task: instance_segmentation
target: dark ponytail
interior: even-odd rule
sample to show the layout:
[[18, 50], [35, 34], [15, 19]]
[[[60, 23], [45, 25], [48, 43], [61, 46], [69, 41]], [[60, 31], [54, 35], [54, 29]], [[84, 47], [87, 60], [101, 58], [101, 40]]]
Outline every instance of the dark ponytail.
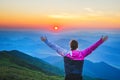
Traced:
[[76, 50], [78, 47], [78, 42], [76, 40], [72, 40], [70, 43], [71, 50]]

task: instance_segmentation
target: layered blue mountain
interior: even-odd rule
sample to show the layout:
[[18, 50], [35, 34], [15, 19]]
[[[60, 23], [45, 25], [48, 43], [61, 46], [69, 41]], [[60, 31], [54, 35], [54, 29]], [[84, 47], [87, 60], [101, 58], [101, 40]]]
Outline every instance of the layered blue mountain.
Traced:
[[89, 31], [91, 30], [86, 31], [78, 30], [62, 32], [56, 33], [44, 31], [38, 30], [0, 30], [0, 45], [0, 50], [19, 50], [28, 54], [32, 56], [40, 58], [44, 58], [50, 56], [50, 55], [54, 56], [57, 55], [54, 50], [51, 49], [47, 46], [41, 41], [40, 40], [40, 36], [46, 35], [48, 38], [48, 40], [52, 42], [57, 44], [65, 49], [70, 50], [69, 47], [69, 43], [71, 39], [75, 39], [78, 40], [79, 44], [79, 48], [80, 50], [84, 49], [88, 47], [92, 44], [96, 42], [102, 35], [108, 35], [109, 37], [109, 39], [93, 52], [94, 53], [86, 58], [94, 62], [101, 62], [103, 61], [115, 67], [120, 69], [120, 65], [118, 61], [120, 61], [120, 46], [117, 44], [120, 44], [120, 31], [112, 30], [98, 30]]
[[[105, 67], [105, 70], [110, 70], [105, 72], [109, 72], [110, 78], [114, 79], [113, 78], [112, 76], [117, 76], [118, 72], [120, 68], [120, 47], [120, 31], [118, 30], [88, 30], [84, 31], [80, 30], [62, 31], [57, 33], [44, 31], [38, 30], [0, 30], [0, 50], [6, 50], [10, 51], [11, 50], [17, 50], [22, 51], [22, 52], [34, 57], [41, 58], [39, 59], [43, 58], [43, 59], [51, 64], [56, 65], [60, 68], [63, 69], [63, 59], [56, 58], [53, 56], [58, 56], [59, 55], [55, 51], [48, 47], [45, 43], [40, 40], [40, 36], [44, 36], [43, 35], [47, 36], [48, 40], [56, 44], [69, 51], [70, 50], [69, 43], [71, 39], [75, 39], [78, 40], [79, 44], [79, 49], [82, 50], [88, 47], [92, 44], [96, 42], [102, 35], [108, 35], [109, 37], [109, 39], [95, 50], [93, 53], [85, 58], [91, 62], [87, 62], [89, 63], [94, 64], [98, 63], [102, 65], [107, 64], [107, 67]], [[106, 78], [105, 76], [109, 77], [108, 75], [102, 74], [104, 72], [100, 72], [100, 74], [99, 75], [98, 72], [93, 72], [99, 70], [103, 71], [104, 69], [104, 67], [98, 66], [95, 68], [96, 70], [91, 71], [90, 72], [85, 72], [88, 71], [90, 70], [87, 65], [86, 67], [86, 71], [85, 70], [84, 71], [86, 74], [89, 73], [88, 75], [93, 76], [93, 77], [96, 76], [96, 77], [101, 75]], [[49, 60], [46, 59], [49, 57], [49, 59]], [[116, 68], [117, 70], [117, 71], [115, 70]], [[52, 55], [52, 58], [50, 58], [51, 57]], [[95, 66], [90, 66], [93, 67]], [[84, 64], [86, 65], [86, 63]], [[110, 67], [111, 65], [111, 69]]]
[[86, 60], [85, 59], [84, 68], [84, 73], [82, 74], [87, 75], [97, 77], [108, 80], [119, 80], [120, 78], [119, 73], [120, 75], [120, 70], [104, 62], [93, 63], [93, 62]]

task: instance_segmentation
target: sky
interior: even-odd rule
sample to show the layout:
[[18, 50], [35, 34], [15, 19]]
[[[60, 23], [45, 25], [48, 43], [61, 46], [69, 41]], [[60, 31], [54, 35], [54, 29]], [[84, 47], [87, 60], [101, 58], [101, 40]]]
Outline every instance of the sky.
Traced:
[[120, 29], [120, 0], [0, 0], [0, 28], [21, 28], [40, 29], [49, 29], [53, 27], [51, 26], [59, 26], [59, 27], [64, 29], [81, 28], [98, 28], [96, 29], [103, 28], [116, 29]]

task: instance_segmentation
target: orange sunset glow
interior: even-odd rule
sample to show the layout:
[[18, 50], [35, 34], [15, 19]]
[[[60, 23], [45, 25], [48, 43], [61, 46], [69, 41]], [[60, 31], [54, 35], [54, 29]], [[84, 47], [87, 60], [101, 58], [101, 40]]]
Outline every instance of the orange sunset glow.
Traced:
[[[118, 0], [108, 0], [103, 2], [103, 0], [88, 0], [82, 1], [74, 0], [76, 1], [70, 0], [72, 1], [65, 0], [67, 1], [49, 0], [40, 0], [35, 1], [29, 0], [19, 0], [21, 1], [13, 0], [1, 0], [0, 3], [0, 28], [33, 28], [38, 29], [54, 27], [50, 25], [61, 25], [61, 27], [66, 28], [74, 28], [72, 27], [79, 28], [101, 28], [120, 29], [120, 11], [119, 13], [120, 7], [118, 3]], [[57, 27], [53, 29], [58, 29]], [[114, 6], [111, 6], [112, 5]]]

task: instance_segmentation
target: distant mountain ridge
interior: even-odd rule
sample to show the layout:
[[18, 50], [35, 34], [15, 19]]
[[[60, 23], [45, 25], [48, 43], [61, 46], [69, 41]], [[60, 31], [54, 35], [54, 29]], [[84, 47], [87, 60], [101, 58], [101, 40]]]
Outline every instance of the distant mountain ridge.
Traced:
[[83, 74], [86, 75], [98, 77], [108, 80], [120, 80], [120, 75], [119, 77], [120, 71], [120, 70], [104, 62], [93, 63], [93, 62], [86, 60], [85, 61], [84, 65], [84, 69], [83, 72], [84, 70]]
[[41, 59], [53, 65], [58, 67], [63, 70], [64, 70], [64, 62], [62, 57], [60, 56], [48, 56], [50, 57], [43, 58]]

